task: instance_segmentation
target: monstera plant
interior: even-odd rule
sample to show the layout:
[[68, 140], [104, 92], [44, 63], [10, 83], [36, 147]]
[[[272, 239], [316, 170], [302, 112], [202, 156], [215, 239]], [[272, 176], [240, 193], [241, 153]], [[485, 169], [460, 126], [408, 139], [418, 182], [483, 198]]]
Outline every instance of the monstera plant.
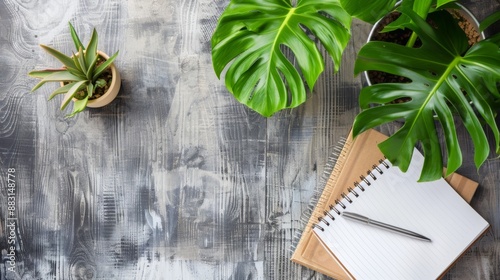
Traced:
[[[454, 121], [456, 115], [461, 119], [471, 136], [475, 149], [474, 162], [479, 167], [489, 155], [489, 147], [484, 126], [489, 126], [495, 138], [495, 150], [499, 151], [500, 134], [495, 120], [496, 110], [500, 97], [498, 88], [500, 71], [499, 36], [495, 35], [469, 48], [464, 32], [444, 9], [453, 6], [456, 0], [402, 0], [397, 7], [404, 14], [387, 29], [408, 28], [414, 32], [406, 46], [383, 42], [369, 42], [361, 50], [355, 66], [356, 74], [371, 70], [380, 71], [407, 78], [410, 82], [405, 84], [384, 83], [366, 87], [361, 91], [359, 100], [362, 110], [354, 121], [353, 130], [355, 135], [381, 124], [397, 120], [403, 120], [405, 125], [385, 142], [380, 144], [380, 149], [393, 164], [406, 171], [415, 145], [419, 142], [423, 145], [425, 160], [421, 181], [432, 180], [442, 176], [443, 159], [437, 132], [439, 124], [443, 128], [448, 157], [447, 166], [448, 173], [454, 172], [462, 163], [462, 156], [458, 142]], [[282, 109], [295, 107], [304, 102], [324, 68], [324, 59], [320, 48], [325, 49], [334, 63], [334, 71], [339, 69], [342, 54], [350, 38], [352, 18], [356, 18], [372, 24], [395, 9], [396, 0], [232, 0], [220, 18], [212, 39], [212, 59], [215, 72], [220, 78], [224, 73], [226, 87], [239, 101], [264, 116], [270, 116]], [[485, 26], [497, 21], [500, 16], [496, 14], [484, 21]], [[420, 47], [413, 48], [417, 38], [424, 44]], [[430, 13], [433, 22], [431, 27], [425, 20]]]
[[[282, 109], [295, 107], [305, 102], [308, 92], [311, 92], [319, 76], [323, 72], [325, 59], [322, 55], [321, 48], [325, 48], [334, 64], [334, 71], [338, 71], [342, 54], [350, 38], [352, 18], [357, 18], [369, 23], [374, 23], [393, 9], [397, 0], [265, 0], [231, 0], [229, 4], [219, 19], [218, 24], [212, 38], [212, 59], [214, 69], [219, 79], [225, 70], [225, 85], [237, 100], [264, 116], [270, 116]], [[423, 17], [435, 6], [439, 7], [454, 0], [405, 0]]]
[[[341, 6], [338, 0], [299, 0], [295, 6], [288, 0], [232, 0], [220, 18], [212, 39], [212, 53], [214, 70], [219, 77], [228, 64], [225, 80], [226, 87], [238, 100], [264, 116], [269, 116], [282, 109], [295, 107], [304, 102], [307, 96], [305, 81], [310, 91], [324, 68], [324, 59], [313, 38], [318, 39], [326, 50], [338, 70], [342, 54], [350, 38], [351, 17]], [[294, 65], [284, 53], [287, 48], [291, 50], [298, 65]]]
[[[381, 83], [363, 88], [358, 99], [363, 111], [354, 119], [353, 134], [357, 135], [368, 129], [391, 121], [400, 120], [405, 122], [399, 130], [379, 146], [384, 155], [394, 164], [404, 171], [408, 168], [415, 145], [420, 141], [426, 160], [419, 180], [424, 181], [434, 180], [442, 176], [443, 164], [442, 154], [437, 125], [442, 126], [447, 156], [447, 173], [453, 173], [462, 163], [462, 155], [456, 131], [455, 120], [460, 119], [469, 133], [474, 146], [474, 161], [478, 169], [489, 155], [490, 151], [485, 127], [489, 127], [495, 139], [495, 151], [499, 153], [500, 133], [495, 119], [500, 97], [499, 89], [500, 77], [500, 52], [498, 34], [469, 47], [466, 35], [449, 13], [442, 11], [430, 14], [432, 26], [425, 21], [411, 9], [401, 7], [400, 11], [410, 19], [404, 25], [415, 33], [422, 42], [421, 47], [413, 48], [392, 43], [377, 41], [370, 42], [361, 48], [355, 66], [355, 73], [371, 70], [380, 71], [407, 78], [411, 81], [407, 83]], [[486, 19], [483, 28], [498, 19], [498, 13]]]

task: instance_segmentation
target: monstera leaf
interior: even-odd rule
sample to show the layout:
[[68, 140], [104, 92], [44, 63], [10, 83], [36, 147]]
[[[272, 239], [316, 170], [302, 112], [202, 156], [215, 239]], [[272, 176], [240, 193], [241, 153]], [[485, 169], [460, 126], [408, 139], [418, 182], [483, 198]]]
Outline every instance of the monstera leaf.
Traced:
[[[500, 11], [496, 11], [496, 12], [490, 15], [481, 22], [480, 27], [480, 31], [484, 31], [485, 30], [492, 25], [497, 22], [500, 21]], [[489, 39], [491, 41], [499, 45], [500, 45], [500, 33], [495, 33], [497, 34], [493, 34]]]
[[[341, 4], [344, 8], [350, 15], [362, 20], [373, 24], [389, 12], [393, 10], [397, 0], [340, 0]], [[431, 0], [424, 0], [429, 1]]]
[[[474, 162], [478, 168], [485, 161], [489, 154], [489, 145], [483, 125], [490, 127], [495, 139], [495, 150], [499, 152], [499, 130], [495, 121], [495, 108], [499, 99], [498, 85], [500, 80], [500, 53], [499, 46], [491, 41], [485, 40], [477, 43], [469, 49], [466, 36], [447, 12], [442, 11], [431, 14], [434, 29], [410, 9], [402, 9], [402, 12], [411, 18], [409, 26], [423, 42], [421, 48], [410, 48], [386, 42], [370, 42], [361, 49], [355, 65], [355, 73], [370, 70], [381, 71], [409, 78], [411, 83], [383, 83], [365, 87], [360, 94], [359, 101], [362, 111], [356, 118], [353, 127], [353, 134], [357, 135], [366, 130], [391, 121], [403, 120], [404, 124], [398, 131], [385, 141], [379, 144], [379, 148], [390, 161], [404, 171], [408, 168], [415, 144], [420, 141], [425, 157], [424, 166], [419, 181], [429, 181], [439, 178], [442, 174], [442, 153], [438, 138], [437, 129], [438, 124], [442, 127], [448, 156], [447, 173], [454, 172], [462, 163], [462, 156], [457, 136], [454, 119], [461, 120], [469, 133], [474, 146]], [[407, 100], [402, 102], [393, 102], [399, 100]]]
[[[228, 90], [241, 102], [264, 116], [270, 116], [281, 109], [295, 107], [307, 100], [306, 87], [303, 80], [307, 83], [307, 87], [312, 90], [317, 79], [324, 69], [324, 59], [314, 39], [319, 40], [335, 64], [335, 70], [338, 70], [342, 54], [350, 38], [350, 30], [351, 18], [340, 5], [338, 0], [298, 0], [295, 6], [291, 0], [232, 0], [221, 16], [212, 38], [212, 57], [214, 70], [219, 78], [226, 67], [225, 83]], [[287, 48], [295, 54], [293, 58], [288, 57], [283, 53]], [[292, 58], [299, 66], [293, 66]]]
[[[446, 5], [458, 1], [456, 0], [400, 0], [402, 1], [394, 0], [373, 0], [369, 1], [365, 0], [340, 0], [341, 4], [348, 13], [352, 16], [372, 24], [379, 20], [384, 16], [394, 9], [396, 4], [410, 8], [423, 18], [425, 18], [429, 12], [442, 7]], [[407, 17], [403, 16], [395, 24], [391, 24], [390, 28], [398, 28], [404, 22], [409, 20]]]
[[[421, 18], [426, 19], [428, 14], [437, 10], [441, 10], [447, 8], [459, 8], [456, 4], [457, 0], [405, 0], [400, 2], [401, 7], [411, 9], [418, 14]], [[409, 23], [411, 19], [407, 16], [403, 14], [395, 21], [386, 26], [384, 29], [386, 32], [398, 29], [403, 28]], [[415, 34], [411, 34], [415, 36], [412, 40], [416, 40]], [[410, 45], [413, 46], [414, 42]]]

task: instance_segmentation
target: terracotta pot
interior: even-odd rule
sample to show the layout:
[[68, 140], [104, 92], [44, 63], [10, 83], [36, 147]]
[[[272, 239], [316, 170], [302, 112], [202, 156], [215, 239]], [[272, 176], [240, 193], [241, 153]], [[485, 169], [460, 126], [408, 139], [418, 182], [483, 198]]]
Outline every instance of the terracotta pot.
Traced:
[[[97, 108], [105, 106], [112, 102], [116, 97], [121, 87], [121, 79], [120, 74], [113, 62], [110, 66], [112, 75], [112, 79], [111, 84], [109, 88], [103, 95], [98, 98], [94, 99], [88, 101], [86, 107], [93, 108]], [[110, 57], [105, 53], [98, 50], [96, 53], [107, 60]], [[65, 84], [61, 83], [61, 87]], [[73, 98], [73, 102], [77, 99]]]
[[[479, 40], [484, 40], [485, 36], [484, 32], [480, 32], [479, 29], [479, 22], [471, 12], [466, 8], [462, 5], [458, 3], [455, 4], [461, 9], [453, 10], [454, 11], [458, 12], [461, 16], [472, 24], [474, 28], [480, 36]], [[384, 22], [385, 17], [384, 17], [374, 24], [368, 36], [367, 42], [370, 42], [374, 36], [377, 32], [378, 27]], [[365, 70], [364, 75], [367, 82], [368, 86], [372, 85], [372, 83], [367, 72]], [[399, 1], [396, 5], [396, 6], [400, 4], [400, 2]]]

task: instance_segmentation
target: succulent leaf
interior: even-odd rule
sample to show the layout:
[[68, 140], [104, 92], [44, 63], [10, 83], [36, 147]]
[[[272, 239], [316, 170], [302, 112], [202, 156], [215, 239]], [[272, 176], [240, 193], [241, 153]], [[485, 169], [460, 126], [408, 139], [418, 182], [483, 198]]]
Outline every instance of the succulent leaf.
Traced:
[[36, 78], [42, 79], [56, 72], [65, 72], [68, 70], [66, 69], [45, 69], [43, 70], [37, 70], [31, 71], [27, 74], [30, 76]]
[[82, 49], [86, 49], [85, 48], [79, 38], [79, 37], [76, 32], [72, 24], [70, 22], [69, 25], [71, 36], [73, 40], [75, 46], [76, 47], [74, 48], [78, 50], [81, 46]]
[[71, 82], [73, 83], [69, 83], [63, 86], [58, 88], [49, 96], [48, 100], [50, 100], [56, 96], [57, 95], [67, 93], [76, 82]]
[[67, 56], [60, 52], [48, 46], [44, 45], [40, 45], [43, 49], [60, 61], [67, 67], [70, 68], [77, 68], [72, 58], [68, 56]]
[[72, 117], [78, 113], [84, 110], [88, 102], [89, 96], [86, 96], [85, 98], [78, 100], [75, 101], [73, 106], [73, 110], [71, 114], [70, 114], [65, 117]]
[[91, 81], [89, 84], [88, 82], [87, 89], [87, 97], [91, 97], [93, 95], [94, 91], [94, 85]]
[[33, 87], [31, 91], [33, 92], [47, 82], [62, 81], [78, 81], [82, 80], [81, 78], [72, 74], [67, 71], [57, 71], [59, 72], [54, 72], [44, 77], [38, 84]]
[[116, 58], [119, 52], [116, 52], [116, 53], [105, 61], [95, 69], [92, 79], [94, 82], [102, 73], [105, 70], [111, 65]]
[[84, 49], [80, 47], [78, 54], [77, 53], [76, 57], [81, 68], [82, 74], [86, 74], [88, 70], [87, 63], [85, 58], [85, 54], [87, 54], [82, 50]]
[[96, 88], [97, 87], [100, 87], [101, 88], [106, 86], [106, 81], [103, 79], [97, 79], [95, 83]]
[[64, 110], [71, 100], [75, 95], [77, 92], [84, 88], [87, 82], [88, 81], [80, 81], [73, 84], [68, 92], [66, 93], [64, 98], [61, 104], [61, 110]]
[[95, 60], [98, 55], [97, 56], [97, 51], [98, 35], [94, 27], [91, 37], [91, 38], [88, 44], [85, 54], [86, 65], [90, 66], [94, 60]]
[[86, 75], [87, 79], [92, 80], [93, 78], [94, 73], [95, 73], [94, 69], [96, 69], [96, 65], [99, 58], [99, 55], [95, 55], [93, 59], [90, 63], [88, 67]]

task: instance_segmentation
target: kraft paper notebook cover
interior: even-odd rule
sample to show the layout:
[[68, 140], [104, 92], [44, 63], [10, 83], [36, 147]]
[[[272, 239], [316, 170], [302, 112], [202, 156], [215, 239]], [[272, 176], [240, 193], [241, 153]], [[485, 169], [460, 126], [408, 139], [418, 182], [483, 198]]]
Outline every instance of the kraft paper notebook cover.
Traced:
[[[325, 187], [315, 206], [296, 246], [293, 254], [291, 260], [302, 265], [334, 278], [343, 279], [348, 279], [349, 276], [342, 267], [321, 244], [318, 238], [313, 232], [312, 225], [317, 223], [319, 219], [325, 216], [326, 211], [330, 210], [329, 206], [335, 204], [336, 200], [342, 198], [342, 193], [348, 193], [349, 188], [353, 187], [353, 183], [360, 180], [360, 175], [366, 175], [368, 171], [373, 169], [373, 164], [384, 157], [376, 146], [388, 137], [374, 130], [370, 130], [358, 136], [354, 142], [350, 134], [345, 143], [337, 156], [335, 165], [326, 182]], [[469, 203], [478, 185], [477, 183], [458, 174], [453, 174], [446, 179], [455, 190]]]

